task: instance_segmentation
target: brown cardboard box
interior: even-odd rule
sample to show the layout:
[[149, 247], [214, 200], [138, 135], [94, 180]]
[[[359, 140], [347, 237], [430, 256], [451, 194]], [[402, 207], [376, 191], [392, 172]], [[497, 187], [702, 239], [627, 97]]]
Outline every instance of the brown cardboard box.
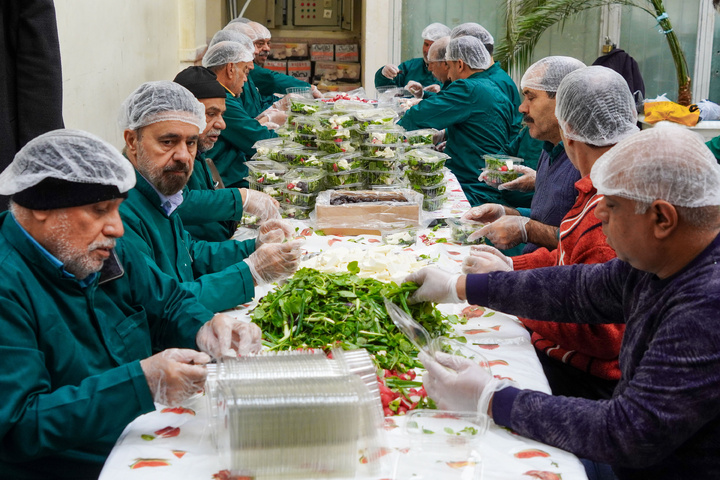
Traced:
[[[283, 60], [266, 60], [265, 65], [264, 63], [264, 68], [284, 74], [287, 74], [287, 61]], [[255, 68], [261, 68], [256, 66]]]
[[308, 57], [308, 43], [271, 43], [271, 50], [270, 54], [271, 58], [278, 60], [291, 59], [304, 59]]
[[341, 81], [356, 82], [360, 80], [361, 64], [357, 63], [333, 62], [316, 62], [315, 67], [314, 79], [329, 82]]
[[287, 61], [288, 75], [298, 79], [309, 83], [311, 74], [311, 61]]
[[359, 62], [359, 48], [357, 44], [335, 44], [335, 60], [339, 62]]
[[334, 44], [311, 44], [310, 49], [310, 57], [311, 61], [334, 61]]
[[317, 84], [317, 88], [322, 92], [349, 92], [358, 89], [363, 85], [360, 83], [352, 83], [326, 82], [322, 81]]

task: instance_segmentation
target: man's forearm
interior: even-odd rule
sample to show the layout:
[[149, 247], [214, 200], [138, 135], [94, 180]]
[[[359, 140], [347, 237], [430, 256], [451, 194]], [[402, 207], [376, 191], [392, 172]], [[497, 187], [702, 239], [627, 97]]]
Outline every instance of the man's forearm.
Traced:
[[526, 229], [528, 242], [530, 242], [550, 250], [557, 248], [558, 240], [559, 228], [541, 223], [531, 219], [526, 225]]

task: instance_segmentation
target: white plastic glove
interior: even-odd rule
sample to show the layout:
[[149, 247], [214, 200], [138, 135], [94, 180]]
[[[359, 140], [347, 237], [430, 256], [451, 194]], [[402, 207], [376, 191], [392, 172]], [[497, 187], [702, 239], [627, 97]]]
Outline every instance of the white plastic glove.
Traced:
[[498, 190], [510, 190], [524, 192], [531, 192], [535, 191], [536, 171], [529, 167], [521, 165], [515, 165], [514, 170], [522, 174], [521, 176], [514, 180], [502, 184], [498, 186]]
[[281, 217], [279, 209], [280, 205], [278, 201], [266, 194], [255, 190], [245, 189], [240, 189], [243, 199], [243, 211], [252, 215], [258, 216], [261, 222], [262, 222], [272, 219], [280, 219]]
[[497, 249], [488, 245], [475, 245], [471, 247], [470, 254], [463, 260], [462, 271], [464, 274], [477, 273], [487, 273], [495, 271], [513, 271], [513, 263], [511, 258], [505, 255]]
[[281, 219], [271, 219], [261, 224], [258, 233], [255, 245], [257, 249], [266, 244], [281, 243], [292, 237], [293, 231], [288, 223]]
[[276, 243], [264, 244], [246, 259], [244, 260], [248, 265], [255, 282], [258, 286], [270, 283], [287, 278], [295, 272], [298, 266], [300, 258], [300, 247], [303, 242], [299, 240], [285, 243]]
[[407, 90], [415, 96], [415, 98], [422, 98], [423, 94], [423, 86], [419, 82], [411, 80], [407, 84], [405, 87], [406, 91]]
[[189, 349], [167, 349], [139, 362], [148, 383], [154, 402], [173, 407], [179, 405], [185, 400], [204, 388], [207, 372], [205, 365], [212, 359], [205, 353]]
[[460, 303], [457, 293], [457, 284], [460, 274], [451, 274], [436, 267], [426, 267], [407, 276], [403, 281], [416, 283], [421, 286], [408, 299], [409, 303], [429, 302], [442, 303]]
[[422, 101], [422, 100], [421, 96], [420, 98], [416, 98], [404, 99], [401, 101], [399, 105], [402, 112], [405, 112], [416, 105]]
[[312, 85], [311, 88], [311, 92], [313, 96], [313, 98], [322, 98], [323, 96], [322, 91], [321, 93], [317, 87], [318, 86]]
[[505, 215], [494, 222], [489, 224], [468, 236], [468, 242], [472, 242], [484, 236], [498, 248], [503, 250], [511, 248], [521, 243], [527, 242], [527, 236], [526, 225], [530, 218], [518, 215]]
[[478, 412], [478, 403], [483, 391], [493, 378], [491, 374], [485, 369], [472, 360], [459, 356], [438, 352], [434, 359], [424, 352], [420, 352], [418, 359], [428, 372], [423, 376], [423, 384], [428, 394], [437, 404], [440, 409], [455, 411]]
[[433, 84], [424, 88], [424, 91], [428, 92], [439, 93], [441, 90], [441, 86], [437, 84]]
[[433, 134], [433, 144], [438, 145], [439, 148], [439, 144], [444, 142], [445, 140], [445, 129], [441, 129], [436, 132], [438, 133]]
[[442, 142], [434, 146], [434, 149], [440, 152], [444, 152], [446, 145], [447, 142], [445, 141]]
[[461, 218], [462, 221], [473, 221], [483, 223], [491, 223], [506, 215], [505, 208], [499, 204], [487, 203], [482, 205], [472, 208], [465, 213]]
[[388, 64], [383, 67], [381, 74], [385, 77], [389, 79], [393, 79], [397, 76], [400, 71], [397, 66], [390, 64]]
[[257, 118], [259, 122], [264, 125], [271, 123], [278, 125], [281, 125], [285, 123], [287, 119], [287, 113], [278, 109], [271, 107], [261, 113]]
[[223, 314], [217, 314], [200, 328], [196, 336], [196, 342], [200, 350], [214, 358], [229, 357], [233, 358], [239, 356], [260, 352], [262, 346], [261, 339], [261, 330], [257, 325], [239, 320]]

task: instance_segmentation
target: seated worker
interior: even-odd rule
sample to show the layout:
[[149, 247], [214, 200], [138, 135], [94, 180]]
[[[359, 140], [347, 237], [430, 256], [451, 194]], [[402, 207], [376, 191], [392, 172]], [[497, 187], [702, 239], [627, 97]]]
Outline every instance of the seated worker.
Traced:
[[278, 202], [263, 193], [246, 189], [226, 188], [216, 188], [210, 169], [206, 162], [205, 152], [211, 149], [226, 126], [223, 116], [225, 109], [225, 88], [218, 82], [215, 74], [202, 66], [191, 66], [182, 71], [175, 77], [174, 81], [189, 90], [205, 107], [206, 127], [199, 137], [192, 173], [183, 191], [183, 201], [178, 208], [178, 212], [188, 233], [196, 240], [223, 241], [232, 237], [244, 212], [258, 217], [261, 222], [271, 219], [280, 219]]
[[581, 61], [570, 57], [553, 56], [542, 59], [530, 66], [521, 79], [521, 87], [525, 98], [519, 109], [532, 137], [545, 142], [538, 164], [537, 175], [533, 172], [521, 176], [514, 184], [516, 188], [535, 190], [529, 217], [522, 216], [521, 212], [500, 202], [502, 209], [495, 205], [482, 205], [467, 212], [463, 218], [490, 224], [478, 231], [500, 249], [509, 249], [522, 243], [526, 243], [522, 253], [529, 253], [540, 247], [552, 249], [557, 245], [560, 222], [575, 203], [576, 195], [575, 184], [580, 178], [580, 172], [572, 165], [565, 152], [555, 111], [556, 104], [555, 95], [561, 80], [569, 73], [585, 66]]
[[524, 436], [565, 450], [585, 459], [610, 464], [619, 479], [645, 479], [720, 478], [720, 329], [715, 325], [720, 312], [720, 170], [714, 157], [695, 133], [680, 127], [652, 128], [626, 138], [595, 162], [590, 178], [603, 198], [594, 210], [618, 258], [602, 264], [587, 264], [453, 277], [438, 269], [423, 269], [406, 279], [422, 284], [412, 300], [444, 302], [466, 299], [472, 304], [543, 321], [594, 324], [617, 322], [627, 325], [619, 357], [622, 376], [610, 401], [555, 396], [509, 386], [507, 380], [499, 380], [466, 359], [438, 354], [435, 360], [420, 354], [428, 373], [423, 377], [426, 390], [441, 409], [474, 410], [491, 415], [495, 423]]
[[120, 209], [127, 230], [126, 237], [128, 244], [145, 255], [147, 261], [178, 281], [187, 289], [196, 294], [201, 303], [213, 311], [221, 311], [249, 301], [254, 296], [254, 286], [286, 278], [296, 270], [299, 258], [299, 242], [278, 243], [291, 233], [289, 227], [280, 221], [270, 220], [260, 228], [260, 236], [255, 240], [214, 242], [195, 241], [184, 229], [184, 225], [176, 210], [183, 200], [182, 190], [191, 175], [199, 134], [205, 127], [204, 106], [185, 88], [173, 82], [161, 81], [144, 83], [128, 96], [121, 109], [120, 122], [126, 144], [125, 153], [136, 170], [137, 182]]
[[391, 64], [387, 64], [376, 72], [375, 77], [375, 87], [392, 86], [404, 87], [411, 81], [417, 82], [424, 87], [435, 84], [440, 85], [428, 68], [428, 51], [435, 40], [450, 34], [450, 29], [446, 26], [440, 23], [432, 23], [423, 30], [421, 35], [424, 40], [422, 50], [424, 56], [404, 61], [398, 66]]
[[134, 170], [113, 146], [90, 134], [73, 130], [53, 130], [34, 139], [22, 148], [0, 178], [0, 193], [12, 196], [10, 211], [0, 214], [0, 273], [5, 280], [0, 286], [0, 421], [0, 477], [10, 479], [97, 479], [105, 460], [126, 426], [138, 416], [155, 410], [154, 402], [174, 407], [203, 388], [206, 376], [205, 363], [224, 354], [257, 352], [261, 348], [259, 327], [210, 312], [171, 278], [149, 267], [133, 248], [122, 248], [123, 225], [117, 209], [135, 182]]
[[499, 191], [477, 180], [484, 165], [483, 154], [494, 154], [509, 142], [514, 107], [493, 81], [482, 75], [484, 70], [490, 66], [490, 57], [484, 46], [477, 38], [467, 36], [453, 39], [448, 44], [446, 56], [450, 71], [451, 84], [439, 93], [422, 101], [408, 110], [398, 123], [407, 130], [426, 128], [447, 129], [447, 144], [444, 152], [451, 156], [446, 164], [457, 178], [472, 207], [488, 202], [501, 202]]
[[278, 136], [247, 112], [238, 97], [242, 91], [246, 81], [248, 69], [252, 68], [253, 53], [240, 43], [229, 41], [222, 41], [209, 48], [203, 58], [203, 66], [216, 74], [218, 82], [226, 88], [226, 109], [224, 116], [226, 127], [220, 134], [214, 146], [207, 154], [213, 160], [226, 187], [246, 188], [249, 183], [244, 179], [249, 174], [245, 161], [255, 154], [253, 145], [259, 140]]
[[[556, 114], [567, 156], [583, 177], [574, 185], [578, 193], [577, 201], [560, 223], [560, 237], [555, 249], [539, 248], [531, 253], [510, 258], [488, 245], [479, 245], [463, 262], [463, 273], [484, 273], [495, 271], [523, 270], [551, 266], [596, 263], [603, 263], [615, 258], [615, 251], [607, 244], [600, 220], [594, 214], [597, 204], [603, 199], [593, 185], [590, 175], [591, 168], [600, 157], [622, 139], [637, 132], [637, 115], [633, 97], [628, 89], [622, 88], [625, 83], [624, 78], [613, 70], [596, 66], [575, 70], [564, 77], [558, 89], [556, 99]], [[610, 398], [620, 376], [618, 357], [624, 329], [623, 324], [584, 325], [538, 321], [521, 317], [522, 322], [532, 333], [532, 340], [553, 394], [594, 399]]]
[[297, 78], [265, 68], [265, 63], [270, 53], [271, 33], [264, 25], [251, 21], [246, 22], [231, 21], [224, 29], [235, 29], [251, 38], [255, 46], [254, 55], [254, 66], [249, 75], [249, 80], [257, 90], [260, 96], [260, 104], [261, 110], [269, 108], [278, 100], [276, 94], [284, 96], [289, 88], [311, 88], [312, 95], [316, 98], [323, 97], [317, 87]]

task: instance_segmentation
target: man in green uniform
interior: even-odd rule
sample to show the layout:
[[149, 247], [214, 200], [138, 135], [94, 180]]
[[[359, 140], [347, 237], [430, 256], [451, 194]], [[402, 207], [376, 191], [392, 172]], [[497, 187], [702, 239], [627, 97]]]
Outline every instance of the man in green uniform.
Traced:
[[0, 193], [12, 196], [10, 211], [0, 214], [0, 275], [5, 279], [0, 288], [0, 477], [7, 479], [96, 479], [108, 454], [126, 425], [142, 414], [155, 410], [154, 402], [174, 407], [204, 387], [207, 361], [224, 354], [249, 353], [260, 349], [260, 332], [257, 327], [207, 310], [173, 279], [149, 267], [134, 249], [122, 247], [123, 226], [117, 208], [135, 182], [132, 166], [111, 145], [88, 133], [71, 130], [54, 130], [29, 142], [0, 176]]
[[425, 28], [422, 33], [423, 43], [423, 56], [405, 61], [398, 66], [391, 64], [387, 64], [376, 72], [375, 77], [375, 87], [391, 86], [404, 87], [411, 81], [418, 82], [424, 87], [434, 84], [441, 85], [438, 81], [432, 74], [428, 68], [428, 50], [435, 40], [450, 34], [450, 29], [446, 26], [440, 23], [432, 23]]
[[428, 60], [427, 66], [433, 76], [440, 84], [434, 84], [424, 87], [419, 82], [411, 81], [406, 85], [406, 89], [410, 91], [418, 99], [427, 98], [446, 88], [451, 82], [449, 75], [449, 65], [445, 60], [445, 56], [450, 37], [444, 36], [434, 41], [428, 50], [427, 56]]
[[206, 127], [199, 137], [192, 175], [183, 191], [183, 203], [177, 208], [186, 230], [197, 240], [216, 241], [224, 241], [232, 237], [244, 212], [258, 217], [261, 222], [271, 219], [280, 219], [277, 201], [263, 193], [242, 188], [217, 188], [210, 169], [206, 161], [205, 152], [211, 149], [226, 126], [223, 116], [225, 109], [225, 90], [217, 80], [215, 74], [202, 66], [191, 66], [182, 71], [173, 80], [188, 89], [205, 107]]
[[289, 227], [281, 221], [270, 220], [261, 227], [259, 237], [255, 240], [214, 242], [195, 241], [185, 230], [181, 219], [176, 210], [183, 200], [182, 190], [191, 174], [199, 133], [205, 127], [204, 106], [185, 88], [173, 82], [147, 82], [136, 89], [123, 103], [120, 124], [124, 131], [126, 155], [136, 169], [137, 184], [121, 207], [121, 213], [127, 229], [127, 241], [145, 256], [147, 261], [182, 283], [183, 287], [195, 293], [202, 304], [214, 311], [224, 310], [249, 301], [254, 296], [254, 286], [286, 278], [296, 270], [299, 259], [299, 242], [280, 243], [291, 233]]
[[451, 84], [445, 89], [408, 110], [398, 124], [409, 130], [425, 128], [447, 129], [447, 145], [444, 151], [452, 157], [446, 163], [458, 180], [470, 204], [474, 206], [489, 202], [502, 203], [502, 197], [497, 190], [477, 180], [485, 163], [482, 155], [498, 153], [508, 142], [512, 131], [513, 107], [506, 95], [482, 72], [490, 66], [490, 55], [478, 38], [465, 36], [451, 40], [448, 45], [446, 57], [450, 67]]

